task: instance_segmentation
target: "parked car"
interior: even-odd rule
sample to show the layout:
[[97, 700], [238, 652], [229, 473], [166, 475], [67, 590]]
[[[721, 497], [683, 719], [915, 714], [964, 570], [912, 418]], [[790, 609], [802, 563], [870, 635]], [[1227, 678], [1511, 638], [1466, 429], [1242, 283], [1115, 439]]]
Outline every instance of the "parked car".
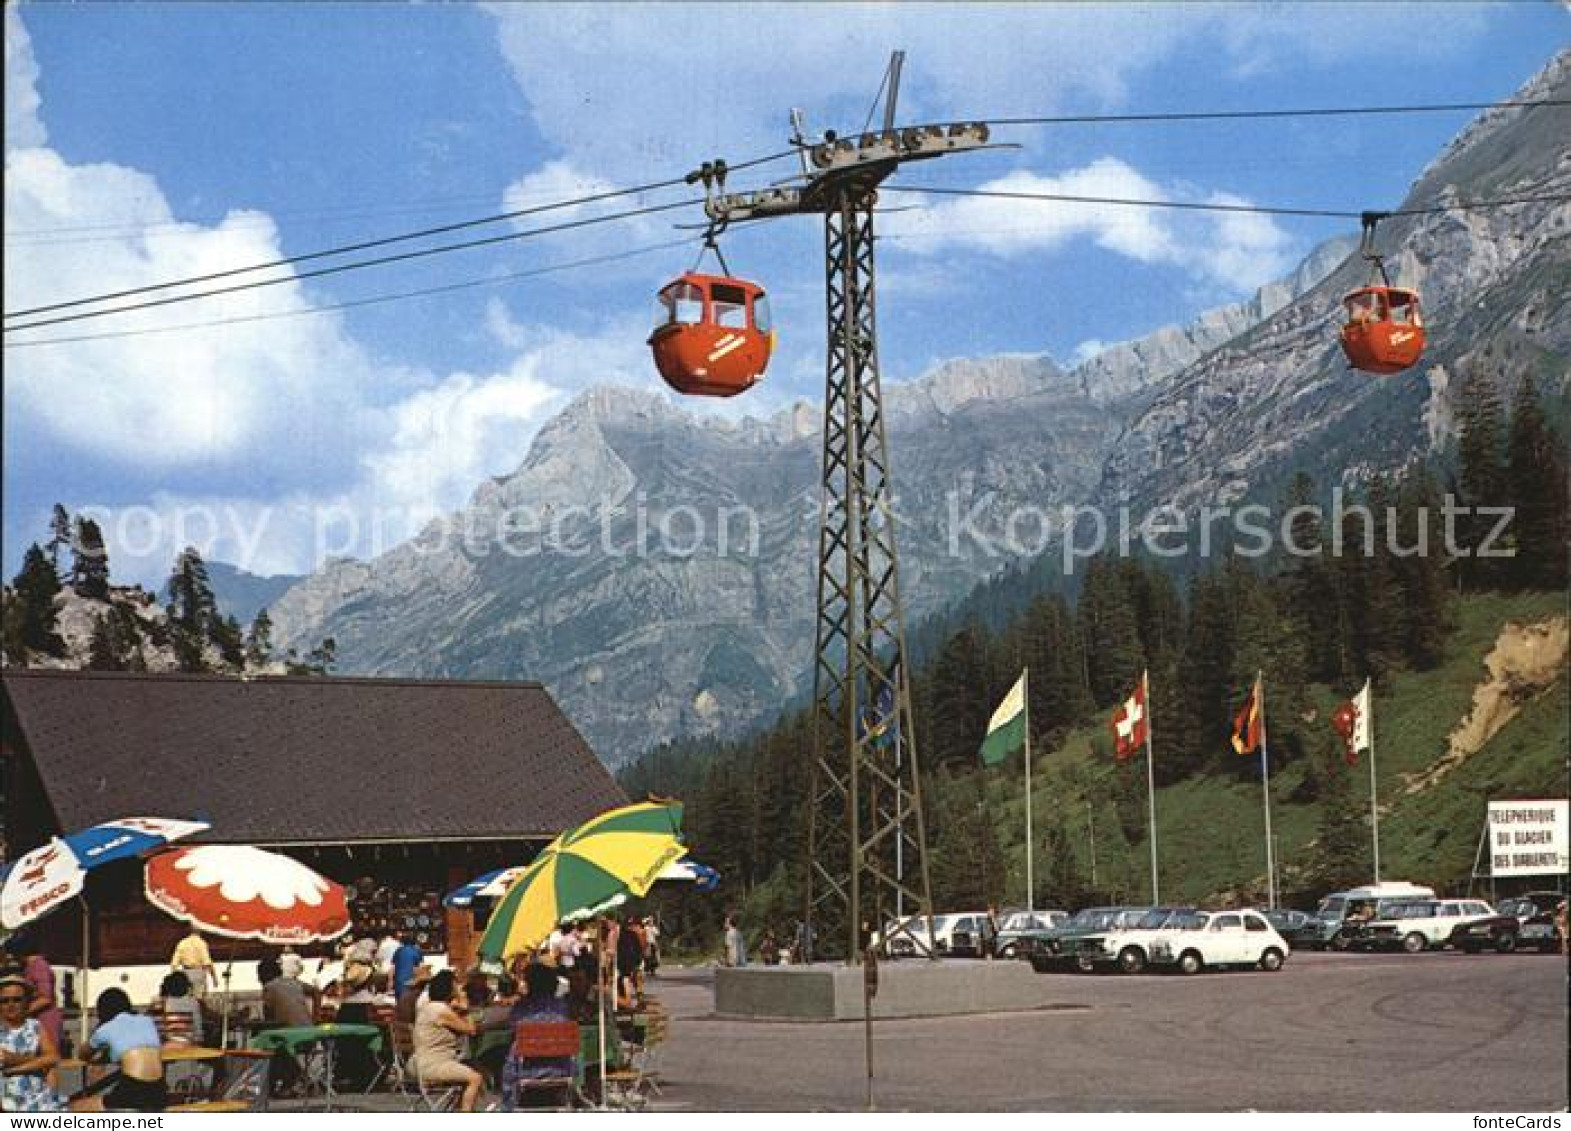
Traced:
[[1322, 899], [1315, 913], [1317, 923], [1314, 928], [1301, 932], [1300, 945], [1306, 948], [1345, 950], [1362, 922], [1382, 917], [1397, 903], [1421, 899], [1434, 899], [1435, 893], [1431, 888], [1400, 881], [1393, 881], [1333, 893]]
[[1319, 939], [1320, 920], [1314, 915], [1300, 910], [1280, 908], [1263, 912], [1267, 920], [1284, 940], [1294, 949], [1300, 949], [1312, 946]]
[[[887, 952], [890, 957], [902, 957], [925, 956], [931, 952], [932, 946], [929, 935], [926, 918], [922, 916], [907, 916], [899, 920], [891, 920], [881, 932], [875, 932], [870, 941], [873, 947], [884, 947], [887, 938]], [[935, 916], [935, 923], [941, 917]]]
[[1147, 907], [1103, 907], [1082, 909], [1058, 927], [1042, 931], [1026, 931], [1016, 941], [1016, 953], [1023, 953], [1037, 972], [1042, 973], [1079, 965], [1074, 950], [1075, 942], [1084, 935], [1130, 925], [1151, 908]]
[[1515, 945], [1521, 949], [1531, 949], [1546, 953], [1559, 953], [1560, 942], [1554, 919], [1556, 907], [1566, 897], [1559, 892], [1539, 891], [1501, 900], [1496, 909], [1500, 915], [1513, 917], [1519, 925]]
[[1521, 923], [1514, 915], [1496, 914], [1460, 923], [1453, 929], [1446, 941], [1447, 945], [1469, 954], [1477, 954], [1490, 949], [1500, 953], [1511, 953], [1517, 950]]
[[1190, 923], [1196, 913], [1194, 908], [1158, 908], [1149, 910], [1132, 922], [1115, 923], [1105, 930], [1081, 935], [1074, 941], [1072, 955], [1081, 970], [1115, 969], [1127, 974], [1141, 973], [1149, 964], [1151, 947], [1163, 932], [1181, 929]]
[[939, 953], [957, 957], [982, 958], [992, 947], [997, 925], [986, 911], [944, 915], [942, 926], [935, 916], [935, 931]]
[[1495, 915], [1494, 910], [1483, 900], [1422, 900], [1401, 903], [1391, 908], [1386, 916], [1367, 922], [1352, 940], [1354, 949], [1368, 950], [1401, 948], [1409, 953], [1417, 953], [1446, 946], [1457, 928]]
[[1254, 911], [1188, 912], [1177, 929], [1163, 932], [1151, 942], [1151, 960], [1154, 966], [1173, 969], [1191, 976], [1209, 968], [1257, 968], [1271, 972], [1280, 970], [1291, 949], [1262, 914]]
[[1068, 912], [1059, 910], [1043, 910], [1032, 912], [1011, 912], [1003, 918], [995, 943], [995, 953], [998, 957], [1008, 959], [1026, 956], [1018, 951], [1017, 945], [1021, 937], [1029, 932], [1047, 931], [1060, 926], [1069, 920]]

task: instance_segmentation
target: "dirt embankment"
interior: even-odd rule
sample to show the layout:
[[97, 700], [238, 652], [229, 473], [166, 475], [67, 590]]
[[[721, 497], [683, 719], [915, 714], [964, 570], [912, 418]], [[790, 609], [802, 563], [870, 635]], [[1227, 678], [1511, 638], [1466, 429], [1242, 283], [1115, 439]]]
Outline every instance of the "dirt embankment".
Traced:
[[1530, 625], [1507, 623], [1484, 662], [1488, 676], [1475, 687], [1471, 710], [1449, 737], [1447, 752], [1422, 773], [1408, 776], [1402, 792], [1412, 795], [1430, 788], [1452, 770], [1480, 749], [1534, 698], [1550, 689], [1565, 671], [1571, 637], [1571, 625], [1565, 616], [1559, 616]]

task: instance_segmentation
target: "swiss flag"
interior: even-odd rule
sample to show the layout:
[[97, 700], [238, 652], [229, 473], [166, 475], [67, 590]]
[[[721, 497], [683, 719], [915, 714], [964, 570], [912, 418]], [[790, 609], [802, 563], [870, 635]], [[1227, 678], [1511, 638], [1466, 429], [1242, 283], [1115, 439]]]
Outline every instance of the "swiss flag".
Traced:
[[1115, 747], [1115, 760], [1122, 762], [1137, 756], [1147, 740], [1149, 725], [1147, 711], [1146, 678], [1143, 672], [1141, 681], [1130, 696], [1112, 715], [1111, 724]]
[[1357, 696], [1339, 706], [1332, 718], [1333, 726], [1345, 742], [1345, 760], [1350, 767], [1357, 764], [1359, 752], [1370, 748], [1371, 690], [1370, 684], [1368, 679]]

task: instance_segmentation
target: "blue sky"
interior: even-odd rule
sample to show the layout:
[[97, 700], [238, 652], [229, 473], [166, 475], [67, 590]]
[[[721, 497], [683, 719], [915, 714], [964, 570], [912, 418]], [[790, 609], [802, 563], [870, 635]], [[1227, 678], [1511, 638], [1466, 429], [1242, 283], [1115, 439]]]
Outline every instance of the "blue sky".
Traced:
[[[712, 155], [738, 162], [784, 148], [789, 107], [805, 109], [810, 130], [861, 126], [891, 48], [907, 50], [901, 120], [926, 121], [1073, 113], [1495, 100], [1509, 95], [1567, 41], [1568, 14], [1556, 4], [1490, 5], [781, 5], [513, 5], [25, 4], [6, 7], [6, 306], [8, 311], [678, 175]], [[367, 553], [374, 518], [386, 543], [466, 499], [480, 479], [517, 467], [536, 428], [580, 389], [605, 382], [660, 388], [643, 348], [653, 291], [692, 260], [687, 249], [658, 252], [608, 266], [330, 314], [6, 351], [3, 564], [10, 575], [54, 502], [107, 508], [117, 577], [157, 579], [182, 539], [264, 573], [308, 568], [320, 523], [360, 526], [336, 548]], [[943, 358], [1044, 349], [1062, 360], [1246, 296], [1338, 229], [1323, 222], [1209, 217], [888, 196], [887, 203], [922, 206], [880, 219], [881, 352], [888, 379], [909, 380]], [[1019, 149], [946, 159], [906, 174], [910, 182], [1357, 209], [1394, 205], [1467, 114], [1348, 121], [999, 129]], [[682, 237], [664, 216], [49, 330], [48, 334], [149, 330], [493, 277]], [[820, 391], [823, 324], [820, 229], [805, 217], [735, 232], [726, 239], [731, 267], [764, 283], [775, 301], [782, 348], [763, 389], [714, 411], [764, 413]], [[759, 185], [792, 169], [778, 162], [732, 186]]]

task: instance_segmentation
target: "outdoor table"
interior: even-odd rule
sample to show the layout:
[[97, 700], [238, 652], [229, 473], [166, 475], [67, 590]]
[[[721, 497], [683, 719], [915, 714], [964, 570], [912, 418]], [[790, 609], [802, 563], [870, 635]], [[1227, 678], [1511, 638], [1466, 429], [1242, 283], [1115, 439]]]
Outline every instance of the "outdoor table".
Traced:
[[320, 1087], [326, 1110], [331, 1110], [334, 1094], [334, 1068], [336, 1043], [342, 1039], [363, 1040], [373, 1054], [380, 1054], [384, 1043], [382, 1030], [375, 1025], [326, 1023], [317, 1025], [264, 1030], [252, 1037], [251, 1048], [270, 1052], [283, 1051], [302, 1061], [303, 1074], [308, 1090], [315, 1085]]

